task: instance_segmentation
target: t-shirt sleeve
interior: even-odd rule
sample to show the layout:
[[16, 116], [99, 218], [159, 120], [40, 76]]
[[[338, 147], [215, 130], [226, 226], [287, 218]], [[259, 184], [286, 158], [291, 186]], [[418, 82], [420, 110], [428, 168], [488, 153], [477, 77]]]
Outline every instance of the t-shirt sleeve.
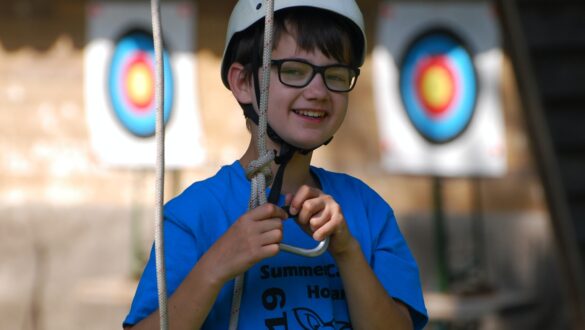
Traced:
[[370, 196], [371, 203], [369, 208], [370, 218], [373, 222], [372, 227], [376, 236], [374, 243], [372, 259], [372, 266], [375, 273], [388, 293], [395, 299], [400, 301], [409, 307], [415, 329], [423, 329], [428, 321], [427, 313], [424, 302], [420, 280], [418, 267], [400, 231], [393, 211], [387, 203], [376, 194], [372, 192], [376, 196]]
[[[173, 293], [194, 266], [199, 257], [195, 244], [195, 240], [191, 231], [173, 218], [172, 214], [165, 211], [164, 226], [164, 248], [168, 297]], [[153, 245], [150, 256], [138, 285], [129, 313], [123, 323], [123, 326], [134, 325], [158, 309], [158, 296], [156, 274], [156, 267], [154, 249]], [[170, 265], [174, 267], [167, 267]]]

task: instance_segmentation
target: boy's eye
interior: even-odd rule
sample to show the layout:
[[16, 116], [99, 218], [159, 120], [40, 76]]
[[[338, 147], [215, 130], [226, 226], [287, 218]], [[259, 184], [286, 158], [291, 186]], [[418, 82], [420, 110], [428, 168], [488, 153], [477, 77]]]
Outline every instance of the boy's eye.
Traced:
[[302, 75], [303, 73], [302, 71], [297, 69], [291, 68], [283, 68], [281, 71], [282, 74], [289, 75], [289, 76]]
[[332, 72], [334, 73], [329, 73], [326, 75], [326, 79], [329, 80], [341, 82], [347, 82], [348, 80], [347, 74], [340, 72]]
[[303, 77], [307, 75], [310, 71], [310, 67], [303, 65], [290, 64], [288, 65], [283, 65], [280, 70], [280, 73], [291, 77]]
[[330, 68], [325, 72], [326, 74], [326, 80], [333, 82], [343, 83], [347, 83], [349, 80], [349, 75], [350, 75], [347, 69], [345, 68]]

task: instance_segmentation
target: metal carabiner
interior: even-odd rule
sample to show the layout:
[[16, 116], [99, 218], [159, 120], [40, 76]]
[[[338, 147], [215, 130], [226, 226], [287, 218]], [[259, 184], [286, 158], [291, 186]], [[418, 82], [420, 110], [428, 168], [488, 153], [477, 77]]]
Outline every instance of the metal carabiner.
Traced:
[[[327, 249], [329, 245], [329, 236], [322, 241], [321, 240], [315, 248], [311, 249], [302, 248], [286, 244], [281, 243], [279, 248], [283, 251], [303, 256], [308, 257], [316, 257], [324, 253]], [[298, 216], [292, 216], [289, 211], [290, 206], [284, 206], [283, 209], [291, 218], [295, 218]]]

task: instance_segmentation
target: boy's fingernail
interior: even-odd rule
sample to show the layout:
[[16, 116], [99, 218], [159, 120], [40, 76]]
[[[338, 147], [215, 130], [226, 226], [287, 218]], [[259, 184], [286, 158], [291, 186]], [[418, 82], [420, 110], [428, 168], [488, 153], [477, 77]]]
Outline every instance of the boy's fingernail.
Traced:
[[290, 206], [289, 209], [289, 213], [292, 215], [296, 215], [298, 212], [298, 210], [292, 206]]

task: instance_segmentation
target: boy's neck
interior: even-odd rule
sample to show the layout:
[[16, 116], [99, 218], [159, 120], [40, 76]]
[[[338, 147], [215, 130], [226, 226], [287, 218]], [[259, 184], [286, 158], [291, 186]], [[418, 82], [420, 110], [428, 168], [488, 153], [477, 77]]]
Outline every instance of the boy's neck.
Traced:
[[[297, 152], [289, 162], [286, 168], [282, 188], [281, 194], [286, 194], [288, 193], [295, 194], [302, 185], [308, 185], [312, 187], [316, 187], [316, 183], [313, 178], [310, 172], [310, 165], [312, 153], [304, 155]], [[278, 169], [278, 165], [273, 165], [273, 174]]]
[[[296, 152], [288, 163], [285, 171], [282, 186], [281, 194], [285, 194], [289, 193], [294, 194], [303, 185], [308, 185], [316, 188], [317, 185], [310, 173], [310, 164], [312, 156], [312, 152], [305, 155]], [[257, 150], [255, 144], [252, 140], [246, 151], [239, 161], [243, 168], [247, 168], [250, 162], [258, 158]], [[280, 165], [276, 164], [272, 161], [271, 169], [273, 174], [275, 175]], [[271, 143], [267, 147], [269, 150], [274, 149], [279, 150], [278, 146]]]

